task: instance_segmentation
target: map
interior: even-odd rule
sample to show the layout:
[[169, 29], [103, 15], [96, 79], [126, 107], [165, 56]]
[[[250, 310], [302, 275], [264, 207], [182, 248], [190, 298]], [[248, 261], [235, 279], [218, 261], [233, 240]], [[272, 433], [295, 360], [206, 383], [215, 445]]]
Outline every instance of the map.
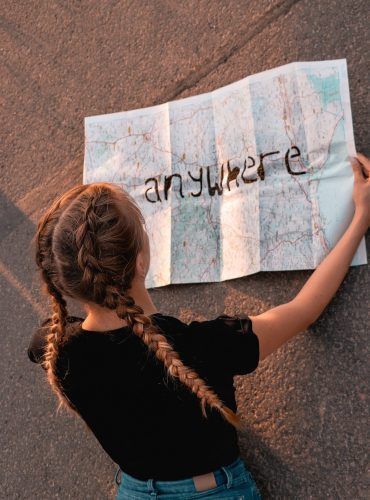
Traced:
[[[106, 181], [118, 184], [131, 195], [143, 213], [150, 242], [151, 264], [146, 279], [147, 289], [169, 284], [218, 282], [267, 271], [315, 269], [340, 238], [352, 219], [354, 208], [352, 199], [353, 173], [348, 157], [355, 153], [346, 59], [312, 62], [295, 62], [250, 76], [210, 92], [144, 108], [103, 115], [85, 117], [85, 150], [83, 184]], [[368, 264], [364, 237], [350, 265]]]

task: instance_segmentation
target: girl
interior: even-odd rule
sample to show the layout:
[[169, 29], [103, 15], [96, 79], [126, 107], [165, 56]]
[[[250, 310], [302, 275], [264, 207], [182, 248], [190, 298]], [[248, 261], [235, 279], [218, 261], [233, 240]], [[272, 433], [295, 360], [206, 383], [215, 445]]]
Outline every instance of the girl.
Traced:
[[[358, 246], [370, 223], [370, 160], [359, 153], [351, 162], [354, 174], [353, 198], [355, 205], [353, 220], [335, 247], [321, 263], [295, 298], [259, 315], [241, 317], [222, 315], [206, 321], [186, 323], [157, 310], [144, 284], [150, 261], [150, 249], [143, 216], [131, 197], [117, 185], [103, 182], [76, 186], [58, 198], [39, 221], [36, 237], [36, 259], [47, 294], [51, 297], [53, 313], [34, 334], [28, 352], [30, 359], [41, 364], [52, 389], [59, 400], [58, 411], [63, 405], [80, 416], [118, 467], [114, 479], [118, 486], [117, 499], [165, 498], [169, 500], [205, 498], [226, 499], [257, 499], [261, 497], [254, 480], [239, 454], [236, 430], [242, 427], [236, 408], [233, 376], [254, 372], [258, 363], [299, 332], [306, 330], [321, 314], [341, 284]], [[80, 301], [87, 314], [85, 318], [68, 316], [66, 296]]]

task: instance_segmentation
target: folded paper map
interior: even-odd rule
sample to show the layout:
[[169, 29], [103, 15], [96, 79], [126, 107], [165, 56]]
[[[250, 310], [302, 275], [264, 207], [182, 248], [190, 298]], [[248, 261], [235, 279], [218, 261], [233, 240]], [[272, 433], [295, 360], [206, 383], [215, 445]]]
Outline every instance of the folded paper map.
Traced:
[[[147, 288], [179, 283], [217, 282], [265, 271], [314, 269], [334, 246], [350, 223], [354, 210], [352, 198], [353, 172], [347, 155], [355, 154], [346, 59], [292, 63], [247, 77], [211, 92], [185, 98], [150, 107], [85, 118], [85, 151], [83, 183], [106, 181], [119, 184], [133, 197], [144, 215], [151, 246], [151, 265], [146, 280]], [[368, 263], [364, 237], [350, 265], [359, 265]]]

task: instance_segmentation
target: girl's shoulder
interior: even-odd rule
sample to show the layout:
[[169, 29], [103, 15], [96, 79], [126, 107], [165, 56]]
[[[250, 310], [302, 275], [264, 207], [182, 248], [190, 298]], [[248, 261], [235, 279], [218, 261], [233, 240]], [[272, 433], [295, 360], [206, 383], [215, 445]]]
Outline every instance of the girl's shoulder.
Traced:
[[[47, 341], [47, 336], [49, 332], [52, 321], [51, 316], [42, 321], [40, 325], [34, 329], [27, 350], [27, 355], [32, 362], [41, 363], [44, 354]], [[66, 345], [72, 341], [70, 340], [77, 338], [81, 332], [81, 324], [85, 319], [77, 316], [68, 315], [66, 319], [66, 323], [65, 336], [63, 337], [62, 346]]]

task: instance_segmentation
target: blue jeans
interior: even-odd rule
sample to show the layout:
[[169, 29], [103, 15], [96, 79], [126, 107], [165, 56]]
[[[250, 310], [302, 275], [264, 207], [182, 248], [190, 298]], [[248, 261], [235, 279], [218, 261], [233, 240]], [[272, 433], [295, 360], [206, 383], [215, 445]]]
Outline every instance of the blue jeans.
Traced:
[[[262, 498], [255, 482], [251, 474], [246, 467], [240, 456], [235, 461], [228, 465], [219, 468], [214, 471], [217, 486], [208, 490], [200, 491], [196, 490], [193, 478], [189, 478], [181, 480], [165, 481], [152, 479], [144, 480], [137, 479], [124, 472], [118, 467], [114, 480], [118, 487], [116, 500], [142, 500], [146, 499], [175, 500], [186, 500], [202, 498], [207, 498], [237, 500], [261, 500]], [[121, 479], [118, 483], [118, 475], [121, 470]]]

